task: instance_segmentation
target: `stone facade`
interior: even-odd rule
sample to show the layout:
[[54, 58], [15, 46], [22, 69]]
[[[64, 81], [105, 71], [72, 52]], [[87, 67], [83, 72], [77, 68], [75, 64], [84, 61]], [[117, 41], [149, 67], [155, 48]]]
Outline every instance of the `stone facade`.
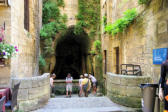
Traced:
[[67, 24], [68, 27], [71, 26], [77, 25], [76, 24], [77, 19], [76, 21], [76, 16], [78, 13], [78, 0], [64, 0], [65, 5], [62, 9], [61, 7], [61, 12], [62, 14], [66, 14], [68, 18], [66, 19], [68, 19]]
[[[25, 30], [24, 27], [24, 0], [19, 0], [15, 1], [11, 1], [11, 6], [0, 6], [0, 25], [2, 25], [4, 21], [6, 23], [5, 34], [5, 41], [10, 44], [18, 46], [19, 51], [17, 55], [9, 60], [6, 66], [0, 68], [0, 78], [4, 81], [0, 81], [1, 86], [2, 85], [9, 85], [10, 76], [11, 77], [31, 77], [37, 75], [38, 75], [38, 65], [39, 45], [39, 33], [42, 22], [42, 0], [35, 0], [37, 1], [31, 0], [29, 2], [29, 31]], [[3, 80], [5, 79], [6, 81]]]
[[43, 74], [42, 76], [38, 76], [29, 78], [12, 78], [12, 87], [14, 87], [14, 85], [20, 82], [21, 82], [19, 89], [18, 96], [18, 102], [19, 110], [24, 110], [24, 112], [28, 112], [34, 110], [35, 110], [44, 106], [48, 101], [50, 97], [50, 74], [48, 73]]
[[[134, 1], [135, 0], [101, 0], [101, 17], [105, 16], [106, 14], [107, 18], [107, 23], [111, 23], [121, 17], [123, 12], [130, 8], [137, 8], [137, 10], [139, 15], [133, 23], [122, 33], [118, 34], [115, 36], [111, 36], [105, 33], [104, 32], [104, 27], [102, 24], [102, 31], [101, 35], [102, 39], [102, 44], [103, 52], [106, 52], [106, 61], [105, 58], [105, 53], [104, 56], [104, 72], [110, 72], [115, 73], [116, 73], [116, 48], [120, 49], [119, 50], [119, 65], [122, 64], [136, 64], [141, 66], [142, 74], [142, 75], [151, 77], [153, 83], [158, 83], [158, 82], [160, 75], [160, 65], [154, 65], [153, 62], [153, 49], [160, 48], [167, 48], [168, 44], [166, 40], [168, 36], [168, 27], [167, 29], [168, 23], [168, 6], [166, 0], [152, 0], [150, 4], [148, 6], [146, 5], [138, 5], [138, 0]], [[106, 65], [106, 71], [105, 70], [105, 62], [107, 62]]]
[[107, 96], [113, 101], [120, 104], [127, 106], [136, 108], [140, 108], [141, 106], [141, 93], [140, 84], [145, 83], [150, 83], [151, 80], [150, 77], [142, 76], [134, 76], [120, 75], [109, 73], [107, 73], [106, 81], [107, 89]]

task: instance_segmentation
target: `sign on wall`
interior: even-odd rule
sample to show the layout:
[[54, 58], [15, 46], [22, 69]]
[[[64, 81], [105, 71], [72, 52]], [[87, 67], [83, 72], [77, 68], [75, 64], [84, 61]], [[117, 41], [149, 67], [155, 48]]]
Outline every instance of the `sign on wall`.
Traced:
[[161, 64], [165, 61], [167, 56], [168, 48], [160, 48], [158, 49], [153, 49], [153, 64]]

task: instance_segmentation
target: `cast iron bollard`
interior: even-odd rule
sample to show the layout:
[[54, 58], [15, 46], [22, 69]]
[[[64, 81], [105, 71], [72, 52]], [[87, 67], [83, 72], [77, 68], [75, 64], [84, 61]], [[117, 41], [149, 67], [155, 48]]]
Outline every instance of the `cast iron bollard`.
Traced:
[[142, 104], [142, 108], [143, 112], [154, 112], [155, 101], [156, 93], [156, 89], [158, 88], [158, 84], [150, 84], [146, 83], [148, 84], [141, 84], [140, 87], [142, 91], [142, 98], [141, 102]]

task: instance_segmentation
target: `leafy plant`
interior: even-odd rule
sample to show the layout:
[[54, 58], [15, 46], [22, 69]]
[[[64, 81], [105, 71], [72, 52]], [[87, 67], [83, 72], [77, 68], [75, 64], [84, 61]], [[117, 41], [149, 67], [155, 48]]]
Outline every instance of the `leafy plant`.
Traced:
[[147, 4], [149, 4], [151, 0], [138, 0], [138, 4], [142, 5], [143, 4], [149, 5]]
[[98, 27], [99, 29], [100, 21], [100, 0], [78, 0], [78, 15], [76, 17], [77, 21], [78, 19], [76, 26], [75, 24], [75, 28], [74, 33], [78, 35], [83, 32], [83, 29], [87, 29], [85, 30], [89, 31], [89, 37], [95, 37], [97, 30]]
[[96, 40], [95, 42], [94, 40], [94, 47], [99, 53], [101, 50], [101, 41], [100, 40]]
[[57, 5], [60, 6], [64, 7], [65, 5], [63, 0], [57, 0]]
[[17, 46], [15, 46], [5, 43], [4, 39], [5, 37], [4, 32], [4, 28], [2, 27], [0, 27], [0, 58], [5, 58], [6, 59], [10, 58], [15, 55], [18, 51], [18, 50]]
[[125, 15], [121, 18], [120, 18], [117, 20], [112, 24], [106, 25], [105, 30], [107, 32], [110, 34], [114, 35], [113, 36], [120, 32], [123, 32], [125, 28], [127, 28], [134, 20], [137, 16], [137, 12], [135, 8], [131, 9], [129, 9], [122, 14]]
[[42, 18], [43, 22], [42, 20], [43, 24], [46, 24], [54, 20], [59, 20], [60, 16], [60, 11], [58, 7], [57, 3], [50, 1], [46, 1], [45, 3], [44, 1], [43, 10], [43, 20]]
[[15, 45], [15, 47], [12, 45], [7, 44], [3, 43], [0, 43], [0, 58], [5, 58], [6, 59], [10, 58], [15, 55], [18, 51], [18, 49]]
[[41, 70], [44, 66], [45, 68], [46, 63], [45, 59], [40, 55], [39, 60], [39, 66]]
[[52, 37], [56, 35], [57, 31], [58, 32], [56, 28], [56, 22], [51, 22], [47, 24], [44, 24], [41, 30], [40, 29], [40, 33], [41, 39], [47, 39], [48, 37]]
[[55, 2], [48, 0], [50, 1], [45, 1], [43, 5], [43, 26], [41, 30], [40, 31], [41, 44], [42, 50], [41, 48], [42, 52], [42, 53], [44, 57], [44, 58], [52, 56], [54, 53], [54, 49], [52, 45], [53, 41], [55, 40], [56, 34], [57, 34], [63, 31], [67, 28], [66, 23], [67, 19], [67, 15], [66, 14], [62, 15], [61, 14], [59, 8], [61, 5], [62, 7], [64, 3], [63, 0], [58, 0]]
[[107, 24], [107, 16], [103, 16], [103, 23], [105, 27]]

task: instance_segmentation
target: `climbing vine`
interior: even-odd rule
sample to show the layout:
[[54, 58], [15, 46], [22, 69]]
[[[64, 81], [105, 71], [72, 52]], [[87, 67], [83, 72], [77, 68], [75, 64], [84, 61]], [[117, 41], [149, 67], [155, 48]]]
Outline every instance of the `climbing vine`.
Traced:
[[39, 58], [39, 67], [41, 70], [44, 66], [45, 68], [46, 63], [44, 58], [40, 55]]
[[74, 33], [76, 34], [80, 34], [83, 30], [84, 29], [88, 30], [89, 32], [89, 37], [95, 37], [96, 33], [99, 29], [100, 23], [100, 0], [78, 0], [78, 15], [76, 17], [78, 21], [75, 27], [75, 29]]
[[142, 5], [143, 4], [148, 5], [149, 4], [151, 0], [138, 0], [138, 4]]
[[137, 13], [136, 8], [132, 8], [134, 9], [129, 9], [122, 14], [125, 15], [121, 18], [120, 18], [117, 20], [112, 24], [110, 24], [106, 25], [105, 30], [106, 32], [113, 35], [114, 37], [117, 33], [121, 32], [125, 31], [123, 30], [125, 29], [132, 23], [137, 16]]
[[54, 53], [54, 49], [53, 47], [55, 46], [51, 46], [54, 44], [52, 44], [55, 39], [56, 35], [57, 34], [62, 31], [66, 29], [67, 28], [65, 22], [66, 24], [67, 18], [67, 16], [65, 15], [61, 15], [59, 8], [61, 5], [61, 7], [65, 5], [64, 4], [63, 0], [57, 0], [56, 2], [48, 0], [49, 1], [44, 1], [43, 6], [43, 26], [40, 32], [41, 44], [42, 56], [43, 54], [44, 58], [52, 56]]

